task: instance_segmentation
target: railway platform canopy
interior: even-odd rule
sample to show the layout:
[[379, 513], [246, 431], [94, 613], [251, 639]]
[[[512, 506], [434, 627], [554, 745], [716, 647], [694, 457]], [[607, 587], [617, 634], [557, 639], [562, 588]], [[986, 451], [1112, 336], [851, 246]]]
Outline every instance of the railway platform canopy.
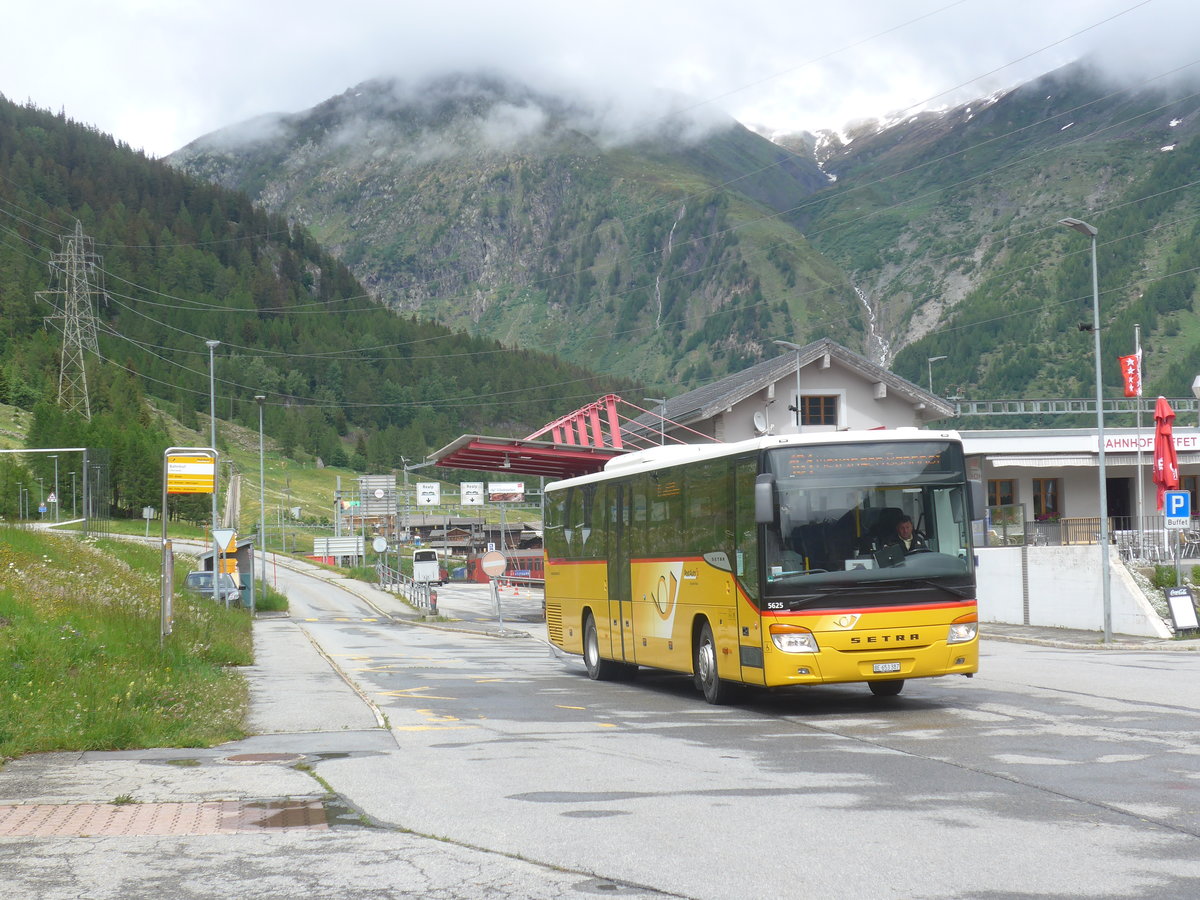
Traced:
[[562, 444], [553, 442], [474, 435], [463, 435], [429, 457], [439, 467], [516, 475], [541, 476], [557, 480], [602, 470], [607, 461], [628, 451], [622, 449]]
[[[544, 426], [533, 434], [521, 439], [475, 435], [464, 435], [431, 455], [428, 460], [439, 467], [546, 477], [560, 479], [601, 471], [610, 459], [658, 443], [664, 430], [659, 423], [679, 424], [610, 393]], [[647, 427], [630, 427], [640, 416], [656, 417], [654, 430]]]

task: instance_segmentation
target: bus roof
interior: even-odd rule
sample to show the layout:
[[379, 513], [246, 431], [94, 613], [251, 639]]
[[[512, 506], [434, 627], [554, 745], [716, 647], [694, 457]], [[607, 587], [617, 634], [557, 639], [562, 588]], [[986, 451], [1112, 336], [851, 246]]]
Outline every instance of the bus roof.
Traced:
[[960, 441], [958, 433], [952, 430], [929, 430], [904, 427], [895, 429], [882, 429], [809, 433], [764, 436], [733, 443], [690, 444], [656, 447], [619, 456], [609, 461], [603, 471], [548, 483], [544, 490], [551, 491], [580, 484], [606, 481], [616, 477], [657, 470], [691, 462], [696, 462], [755, 452], [777, 447], [812, 445], [943, 440]]

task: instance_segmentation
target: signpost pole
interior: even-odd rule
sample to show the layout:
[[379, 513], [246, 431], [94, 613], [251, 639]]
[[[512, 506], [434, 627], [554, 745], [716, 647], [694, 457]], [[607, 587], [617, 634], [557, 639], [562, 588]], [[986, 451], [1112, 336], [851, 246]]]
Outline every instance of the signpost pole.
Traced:
[[1181, 567], [1181, 549], [1182, 531], [1190, 527], [1191, 515], [1191, 496], [1189, 491], [1176, 490], [1163, 492], [1163, 505], [1164, 523], [1167, 530], [1175, 532], [1174, 547], [1176, 574], [1176, 588], [1182, 584]]
[[496, 579], [504, 573], [507, 567], [507, 559], [503, 553], [493, 550], [484, 554], [480, 561], [481, 568], [489, 578], [490, 588], [498, 619], [501, 625], [503, 625], [502, 613], [498, 588]]

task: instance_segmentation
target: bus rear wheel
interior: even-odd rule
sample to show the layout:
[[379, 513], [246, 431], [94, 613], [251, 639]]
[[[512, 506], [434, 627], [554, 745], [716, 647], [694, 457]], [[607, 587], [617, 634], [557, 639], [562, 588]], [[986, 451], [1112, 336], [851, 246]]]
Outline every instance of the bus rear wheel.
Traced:
[[598, 632], [594, 617], [589, 611], [585, 621], [584, 626], [583, 655], [588, 677], [593, 680], [614, 680], [620, 676], [620, 667], [618, 663], [601, 657], [598, 638]]
[[900, 694], [905, 683], [903, 679], [895, 679], [897, 680], [874, 681], [868, 683], [870, 689], [874, 696], [879, 697], [892, 697]]
[[706, 702], [715, 705], [721, 705], [730, 702], [734, 693], [734, 685], [719, 678], [717, 667], [717, 651], [710, 624], [706, 621], [702, 623], [694, 649], [694, 679], [697, 689], [703, 692]]

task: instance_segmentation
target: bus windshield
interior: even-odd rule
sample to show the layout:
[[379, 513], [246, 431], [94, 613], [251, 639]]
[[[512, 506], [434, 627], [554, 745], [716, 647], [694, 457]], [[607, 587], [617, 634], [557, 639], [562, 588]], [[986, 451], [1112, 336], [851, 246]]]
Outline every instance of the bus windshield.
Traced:
[[973, 573], [968, 502], [960, 444], [943, 440], [787, 447], [768, 451], [764, 469], [773, 480], [775, 501], [774, 520], [765, 526], [765, 592], [775, 597], [807, 592], [819, 584], [824, 592], [848, 588], [887, 590], [888, 583], [932, 582], [953, 594], [956, 583], [968, 587]]

